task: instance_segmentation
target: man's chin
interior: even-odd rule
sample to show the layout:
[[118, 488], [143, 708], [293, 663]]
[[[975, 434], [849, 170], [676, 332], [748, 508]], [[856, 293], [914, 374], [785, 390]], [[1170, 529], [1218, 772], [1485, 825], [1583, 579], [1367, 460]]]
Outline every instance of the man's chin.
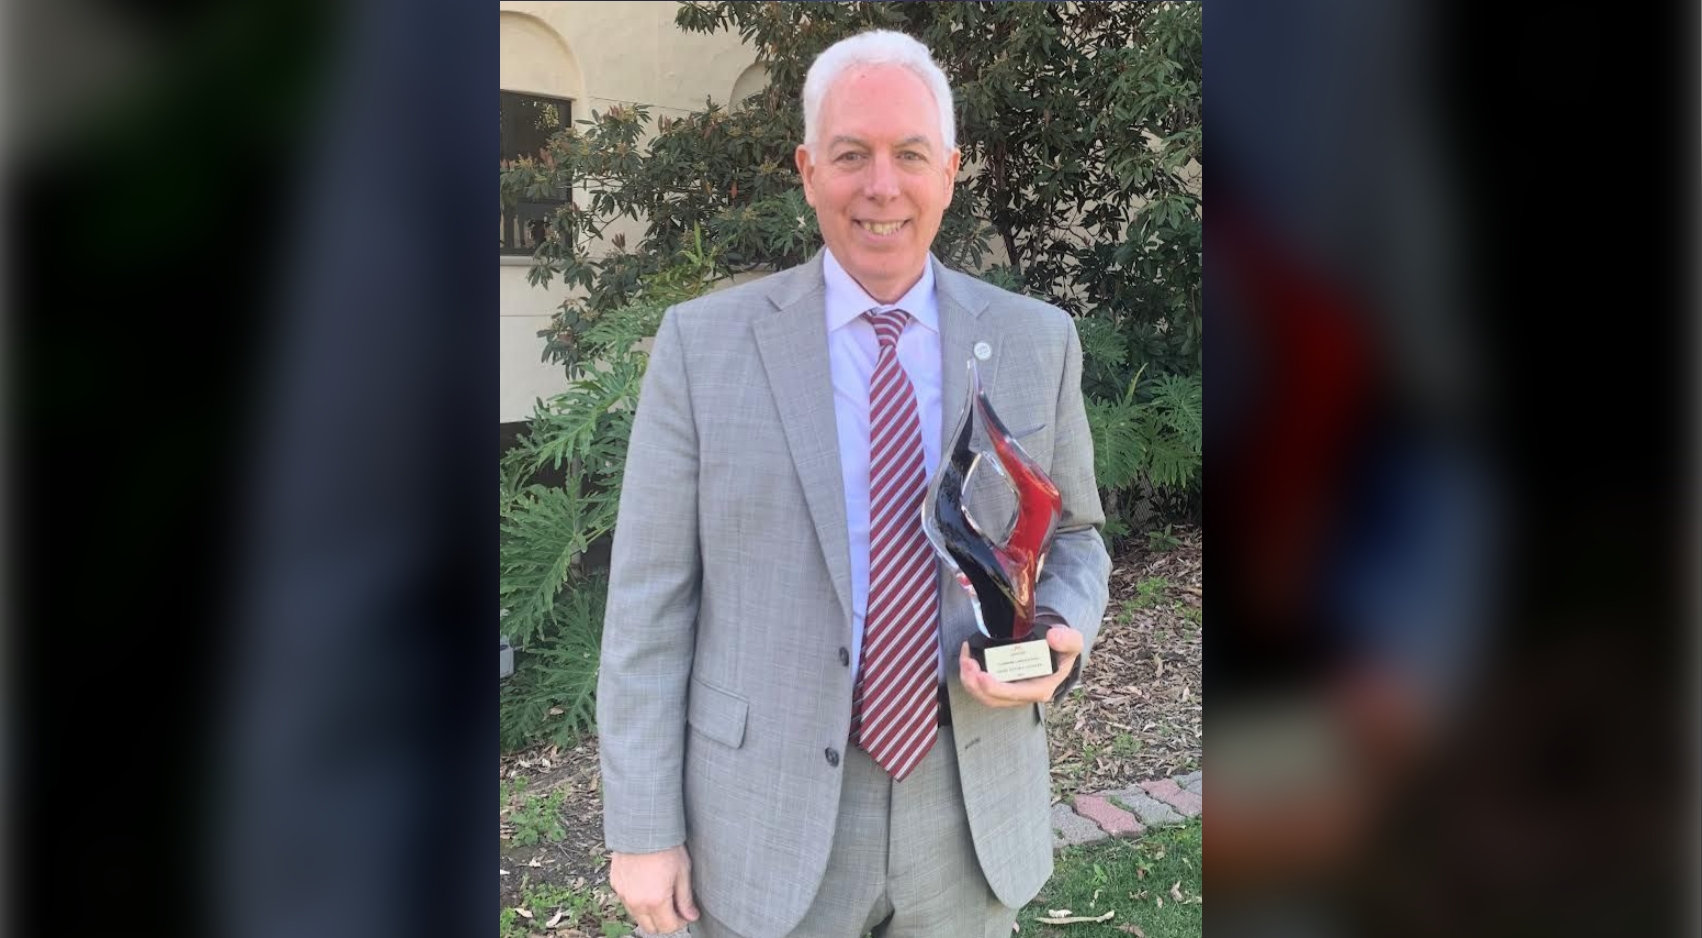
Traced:
[[848, 271], [874, 278], [888, 278], [901, 276], [908, 272], [920, 271], [925, 255], [907, 247], [893, 246], [874, 249], [856, 246], [845, 257], [835, 250], [835, 256]]

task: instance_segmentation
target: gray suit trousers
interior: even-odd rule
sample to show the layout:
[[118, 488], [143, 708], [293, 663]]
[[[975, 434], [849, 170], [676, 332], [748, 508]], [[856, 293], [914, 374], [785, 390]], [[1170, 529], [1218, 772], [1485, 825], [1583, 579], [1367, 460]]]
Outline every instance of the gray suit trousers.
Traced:
[[[834, 840], [823, 882], [803, 919], [787, 938], [858, 938], [871, 932], [879, 938], [1009, 938], [1017, 913], [1000, 902], [986, 882], [977, 859], [963, 803], [952, 729], [943, 726], [936, 744], [911, 776], [897, 784], [859, 748], [848, 749]], [[714, 908], [700, 902], [701, 919], [690, 931], [701, 938], [743, 938], [714, 918]]]

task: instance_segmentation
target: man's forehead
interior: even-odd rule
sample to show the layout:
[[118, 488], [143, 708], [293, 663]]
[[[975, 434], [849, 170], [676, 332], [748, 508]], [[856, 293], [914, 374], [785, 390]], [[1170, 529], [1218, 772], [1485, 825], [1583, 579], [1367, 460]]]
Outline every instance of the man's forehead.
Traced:
[[834, 83], [835, 88], [854, 81], [871, 79], [893, 80], [926, 88], [926, 83], [919, 74], [909, 68], [899, 64], [887, 62], [852, 65], [840, 73]]
[[[905, 144], [923, 143], [931, 149], [938, 147], [938, 103], [921, 77], [901, 66], [882, 64], [855, 67], [842, 74], [828, 91], [822, 110], [822, 127], [830, 144], [843, 142], [866, 145], [872, 140]], [[881, 87], [871, 88], [857, 80], [878, 76], [882, 79]]]
[[[862, 107], [888, 110], [894, 102], [894, 96], [912, 95], [918, 103], [925, 102], [932, 108], [936, 105], [932, 91], [921, 77], [908, 69], [898, 65], [881, 65], [853, 67], [841, 74], [828, 89], [825, 95], [826, 109]], [[871, 81], [878, 82], [880, 87], [874, 90], [868, 86]]]

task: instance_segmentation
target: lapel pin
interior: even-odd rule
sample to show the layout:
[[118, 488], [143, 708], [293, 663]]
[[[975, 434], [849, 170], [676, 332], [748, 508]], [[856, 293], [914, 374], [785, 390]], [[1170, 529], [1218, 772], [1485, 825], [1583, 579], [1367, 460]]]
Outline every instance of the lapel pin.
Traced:
[[981, 361], [986, 361], [990, 359], [992, 353], [992, 349], [988, 342], [977, 342], [973, 348], [973, 352], [976, 358]]

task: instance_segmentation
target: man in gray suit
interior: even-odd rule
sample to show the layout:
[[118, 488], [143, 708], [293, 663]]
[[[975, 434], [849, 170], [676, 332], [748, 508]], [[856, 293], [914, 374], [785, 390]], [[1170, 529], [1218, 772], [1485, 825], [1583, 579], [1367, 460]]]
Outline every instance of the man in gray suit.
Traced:
[[[612, 852], [611, 883], [644, 931], [751, 937], [1010, 936], [1016, 913], [1052, 875], [1049, 766], [1043, 707], [1075, 685], [1107, 603], [1108, 562], [1080, 384], [1081, 350], [1072, 319], [1059, 309], [943, 268], [929, 253], [959, 170], [950, 88], [924, 46], [898, 33], [871, 32], [846, 40], [818, 56], [804, 85], [805, 139], [795, 158], [826, 247], [805, 265], [670, 308], [659, 329], [636, 414], [614, 542], [598, 696], [606, 843]], [[965, 640], [977, 629], [970, 598], [931, 553], [919, 526], [922, 495], [966, 396], [972, 357], [1000, 417], [1011, 428], [1041, 427], [1021, 444], [1061, 490], [1064, 510], [1035, 598], [1061, 664], [1055, 675], [1002, 684], [975, 666]]]

